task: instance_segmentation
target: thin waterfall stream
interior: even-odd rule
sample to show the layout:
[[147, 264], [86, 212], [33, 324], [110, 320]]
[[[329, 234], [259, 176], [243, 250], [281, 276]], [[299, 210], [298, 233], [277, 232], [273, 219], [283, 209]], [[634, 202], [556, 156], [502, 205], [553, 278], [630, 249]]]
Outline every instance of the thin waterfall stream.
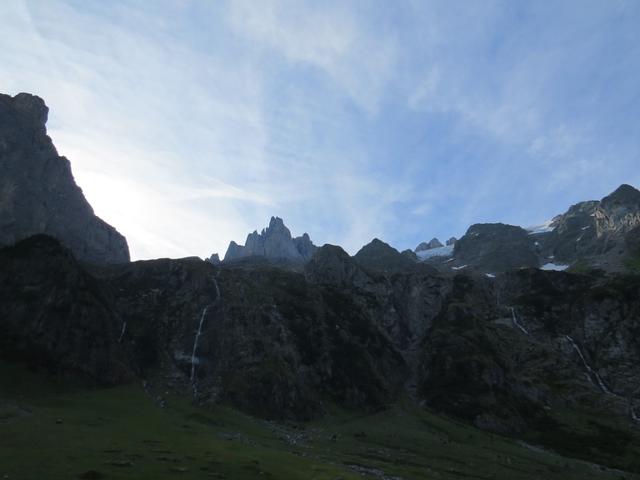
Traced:
[[589, 380], [593, 383], [592, 378], [595, 378], [597, 382], [599, 387], [604, 393], [612, 395], [612, 393], [606, 386], [602, 380], [598, 373], [593, 370], [588, 363], [581, 350], [572, 337], [565, 335], [565, 337], [572, 345], [575, 350], [578, 354], [582, 361], [588, 373]]
[[198, 328], [195, 335], [191, 358], [191, 371], [190, 380], [193, 386], [195, 378], [196, 369], [197, 361], [196, 356], [198, 345], [199, 339], [201, 335], [204, 322], [209, 308], [216, 305], [220, 298], [220, 292], [216, 277], [213, 277], [214, 285], [216, 293], [216, 296], [213, 302], [205, 307], [202, 312], [199, 323]]
[[127, 326], [127, 324], [126, 319], [123, 323], [121, 331], [119, 338], [118, 343], [121, 343], [126, 332]]
[[519, 322], [516, 315], [514, 307], [511, 307], [512, 319], [513, 322], [516, 327], [524, 333], [524, 334], [529, 335], [529, 333]]

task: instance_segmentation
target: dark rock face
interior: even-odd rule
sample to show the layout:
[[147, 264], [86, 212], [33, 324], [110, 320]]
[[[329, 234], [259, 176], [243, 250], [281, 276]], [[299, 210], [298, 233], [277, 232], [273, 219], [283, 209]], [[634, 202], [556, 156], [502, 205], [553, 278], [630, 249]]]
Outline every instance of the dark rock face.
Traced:
[[[1, 318], [0, 358], [22, 361], [103, 384], [116, 383], [139, 376], [160, 388], [194, 393], [200, 403], [227, 401], [249, 412], [271, 418], [309, 418], [323, 413], [322, 398], [330, 398], [342, 405], [355, 408], [378, 408], [397, 397], [407, 373], [405, 360], [379, 325], [371, 322], [359, 303], [332, 285], [311, 283], [301, 274], [269, 266], [219, 268], [197, 258], [152, 260], [91, 268], [90, 272], [53, 238], [37, 236], [0, 251]], [[354, 269], [353, 280], [364, 274]], [[336, 258], [345, 260], [339, 251]]]
[[450, 299], [444, 306], [424, 340], [419, 385], [420, 394], [432, 408], [463, 418], [479, 427], [512, 435], [547, 427], [553, 412], [563, 408], [599, 410], [603, 415], [627, 416], [630, 408], [640, 409], [638, 394], [640, 376], [636, 367], [640, 359], [639, 327], [635, 319], [640, 308], [640, 277], [588, 277], [559, 272], [547, 272], [535, 269], [522, 269], [500, 276], [495, 283], [463, 275], [455, 276]]
[[629, 231], [625, 236], [626, 247], [628, 251], [631, 255], [636, 256], [640, 255], [640, 226]]
[[489, 278], [475, 274], [442, 275], [426, 269], [369, 270], [337, 246], [323, 246], [300, 273], [267, 265], [216, 265], [194, 258], [175, 260], [164, 259], [90, 268], [78, 263], [59, 242], [40, 235], [0, 250], [0, 357], [40, 365], [61, 374], [80, 376], [102, 384], [141, 378], [158, 393], [168, 390], [190, 394], [200, 404], [227, 402], [262, 417], [307, 419], [324, 414], [324, 398], [348, 408], [377, 409], [405, 395], [433, 409], [496, 432], [533, 438], [559, 419], [554, 412], [567, 408], [627, 420], [630, 411], [640, 414], [640, 324], [640, 276], [573, 275], [525, 268]]
[[35, 234], [43, 233], [57, 238], [70, 249], [78, 260], [98, 264], [129, 262], [129, 251], [125, 238], [112, 227], [94, 215], [81, 190], [75, 183], [68, 159], [59, 156], [46, 132], [45, 125], [49, 111], [42, 99], [22, 92], [14, 97], [0, 94], [0, 246], [10, 245]]
[[229, 246], [224, 258], [224, 262], [236, 261], [240, 259], [254, 257], [263, 257], [267, 259], [304, 263], [312, 257], [317, 248], [306, 233], [300, 237], [292, 238], [291, 234], [281, 218], [272, 216], [269, 226], [260, 233], [256, 231], [248, 235], [244, 246], [239, 245], [232, 241]]
[[399, 253], [407, 258], [413, 262], [415, 262], [419, 261], [419, 257], [417, 255], [413, 250], [407, 249]]
[[455, 237], [451, 237], [446, 241], [446, 245], [448, 246], [455, 245], [456, 241], [457, 243], [457, 238]]
[[85, 271], [67, 248], [63, 247], [58, 240], [39, 234], [19, 243], [14, 247], [0, 249], [0, 329], [0, 357], [28, 362], [59, 374], [81, 376], [94, 383], [103, 384], [114, 384], [133, 377], [133, 370], [126, 365], [124, 352], [117, 341], [121, 323], [113, 307], [113, 298], [108, 287]]
[[359, 264], [368, 269], [376, 271], [396, 271], [414, 267], [416, 263], [386, 243], [376, 238], [359, 250], [354, 257]]
[[503, 272], [510, 269], [525, 267], [538, 267], [539, 261], [535, 249], [534, 242], [525, 230], [520, 227], [498, 223], [496, 224], [476, 224], [471, 226], [463, 237], [456, 242], [454, 248], [454, 256], [457, 265], [471, 267], [481, 271], [490, 273]]
[[223, 271], [220, 277], [222, 294], [225, 305], [225, 316], [218, 320], [220, 327], [212, 334], [216, 339], [213, 373], [222, 379], [220, 396], [250, 412], [269, 417], [295, 416], [303, 419], [322, 413], [321, 397], [327, 396], [339, 404], [353, 408], [377, 408], [393, 400], [401, 389], [407, 370], [404, 359], [378, 325], [372, 323], [353, 298], [330, 286], [320, 287], [306, 281], [302, 275], [273, 268], [254, 271], [238, 268]]
[[620, 271], [625, 269], [625, 264], [631, 252], [627, 248], [626, 235], [640, 225], [640, 192], [630, 185], [623, 185], [600, 201], [582, 202], [573, 206], [565, 213], [555, 218], [552, 224], [554, 230], [542, 238], [544, 256], [568, 264], [580, 263], [610, 271]]
[[318, 249], [312, 242], [308, 234], [304, 233], [301, 237], [297, 237], [293, 238], [294, 246], [295, 244], [296, 249], [304, 261], [310, 260]]
[[305, 267], [305, 275], [314, 283], [346, 287], [357, 287], [362, 288], [370, 281], [369, 277], [353, 258], [348, 255], [341, 247], [327, 244], [320, 248]]

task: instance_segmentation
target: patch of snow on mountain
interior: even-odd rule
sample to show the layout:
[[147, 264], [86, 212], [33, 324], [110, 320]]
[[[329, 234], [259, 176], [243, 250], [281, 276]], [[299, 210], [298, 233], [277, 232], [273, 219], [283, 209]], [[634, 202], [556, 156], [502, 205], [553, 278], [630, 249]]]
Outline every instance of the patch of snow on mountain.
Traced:
[[524, 229], [531, 235], [536, 234], [547, 233], [553, 231], [554, 228], [551, 225], [553, 221], [554, 220], [547, 220], [547, 221], [540, 225], [528, 227]]
[[541, 270], [554, 271], [562, 271], [566, 270], [569, 266], [569, 265], [556, 264], [552, 263], [546, 263], [541, 267]]
[[453, 270], [459, 270], [463, 269], [467, 267], [467, 265], [461, 265], [463, 266], [452, 267]]
[[453, 251], [454, 245], [444, 246], [415, 252], [419, 259], [423, 261], [429, 258], [436, 257], [448, 257], [452, 255]]
[[489, 278], [495, 278], [496, 276], [495, 274], [491, 273], [485, 273], [485, 276]]

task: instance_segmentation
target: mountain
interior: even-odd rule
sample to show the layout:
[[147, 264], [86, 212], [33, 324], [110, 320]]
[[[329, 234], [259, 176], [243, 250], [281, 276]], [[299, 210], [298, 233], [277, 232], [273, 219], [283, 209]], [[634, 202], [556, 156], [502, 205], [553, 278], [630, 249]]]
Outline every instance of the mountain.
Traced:
[[[640, 250], [635, 240], [640, 234], [640, 191], [629, 185], [623, 185], [599, 201], [584, 201], [570, 207], [565, 213], [558, 215], [543, 225], [526, 229], [516, 226], [500, 224], [473, 224], [461, 239], [448, 241], [447, 246], [432, 249], [426, 244], [421, 244], [424, 248], [416, 251], [420, 260], [444, 271], [456, 271], [464, 268], [486, 273], [491, 275], [513, 269], [535, 267], [552, 270], [578, 270], [599, 269], [611, 272], [631, 271], [640, 268]], [[456, 245], [452, 250], [446, 250], [450, 245]]]
[[571, 265], [580, 264], [612, 271], [624, 270], [632, 252], [627, 249], [626, 237], [635, 229], [640, 227], [640, 191], [629, 185], [622, 185], [613, 192], [599, 201], [582, 202], [573, 206], [565, 213], [554, 218], [552, 224], [553, 230], [541, 238], [543, 255], [555, 261]]
[[320, 247], [305, 267], [305, 273], [306, 277], [315, 283], [342, 287], [346, 286], [363, 287], [369, 282], [369, 278], [367, 274], [354, 258], [350, 256], [341, 247], [327, 244]]
[[475, 224], [470, 227], [462, 238], [455, 242], [453, 253], [454, 262], [452, 268], [470, 267], [488, 273], [501, 272], [520, 267], [536, 267], [540, 264], [533, 242], [527, 232], [520, 227], [498, 223], [493, 224]]
[[417, 253], [421, 251], [437, 248], [443, 247], [443, 244], [436, 238], [434, 238], [428, 242], [423, 242], [418, 245], [415, 249], [414, 251]]
[[271, 217], [269, 226], [260, 233], [256, 231], [248, 235], [244, 246], [239, 245], [232, 241], [229, 246], [224, 257], [224, 263], [254, 257], [263, 257], [270, 260], [282, 260], [305, 264], [313, 255], [318, 248], [311, 241], [308, 234], [304, 233], [301, 237], [292, 238], [291, 233], [280, 217]]
[[416, 261], [402, 254], [386, 243], [376, 238], [374, 238], [370, 243], [362, 247], [353, 258], [357, 263], [366, 268], [375, 271], [395, 271], [414, 268], [416, 265]]
[[129, 261], [129, 251], [126, 239], [112, 227], [97, 217], [74, 180], [69, 161], [64, 157], [59, 156], [51, 140], [47, 135], [45, 126], [48, 115], [48, 109], [43, 100], [30, 94], [21, 93], [13, 97], [0, 93], [0, 246], [10, 245], [36, 234], [47, 234], [57, 238], [70, 249], [78, 260], [98, 264], [122, 263]]

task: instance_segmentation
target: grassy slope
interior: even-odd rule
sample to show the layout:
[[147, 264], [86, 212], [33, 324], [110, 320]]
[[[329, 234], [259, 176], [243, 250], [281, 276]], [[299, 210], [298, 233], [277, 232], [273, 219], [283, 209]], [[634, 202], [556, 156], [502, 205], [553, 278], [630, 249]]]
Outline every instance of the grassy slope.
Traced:
[[301, 425], [268, 423], [223, 407], [207, 410], [193, 408], [186, 399], [169, 397], [165, 409], [158, 408], [138, 385], [90, 391], [54, 385], [22, 368], [0, 364], [0, 479], [39, 479], [108, 478], [112, 479], [213, 478], [244, 479], [266, 478], [289, 479], [357, 479], [366, 470], [371, 478], [438, 479], [534, 479], [543, 478], [576, 479], [634, 478], [629, 475], [607, 470], [491, 435], [411, 407], [397, 406], [384, 412], [363, 416], [338, 410], [322, 421]]

